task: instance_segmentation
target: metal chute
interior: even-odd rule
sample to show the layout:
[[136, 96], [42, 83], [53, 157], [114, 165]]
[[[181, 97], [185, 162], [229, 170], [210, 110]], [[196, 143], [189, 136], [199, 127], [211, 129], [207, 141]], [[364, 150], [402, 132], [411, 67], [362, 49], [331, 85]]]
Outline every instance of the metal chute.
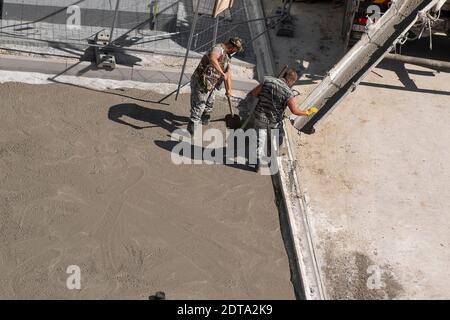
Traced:
[[367, 32], [332, 69], [318, 86], [306, 99], [300, 106], [301, 110], [311, 107], [319, 108], [319, 112], [309, 117], [292, 117], [291, 120], [295, 128], [304, 133], [311, 134], [315, 132], [314, 126], [331, 112], [347, 94], [354, 90], [370, 71], [378, 65], [398, 42], [403, 40], [410, 29], [420, 20], [427, 16], [426, 13], [443, 4], [441, 0], [397, 0], [392, 2], [390, 9], [374, 24], [369, 26]]

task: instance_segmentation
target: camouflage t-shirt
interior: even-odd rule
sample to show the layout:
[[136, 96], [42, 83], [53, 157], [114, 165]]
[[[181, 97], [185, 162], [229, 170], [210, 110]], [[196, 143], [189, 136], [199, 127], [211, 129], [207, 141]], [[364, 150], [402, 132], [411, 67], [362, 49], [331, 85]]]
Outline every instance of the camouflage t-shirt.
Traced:
[[275, 124], [283, 121], [284, 113], [288, 102], [294, 95], [293, 91], [289, 87], [284, 79], [272, 77], [265, 77], [259, 97], [259, 101], [255, 109], [255, 116], [266, 123]]
[[220, 55], [218, 59], [220, 65], [223, 71], [226, 71], [230, 62], [230, 58], [221, 44], [217, 44], [213, 49], [204, 55], [200, 63], [194, 73], [193, 76], [203, 88], [204, 90], [209, 91], [213, 90], [217, 85], [221, 79], [221, 75], [215, 68], [210, 61], [209, 56], [213, 51], [218, 52]]

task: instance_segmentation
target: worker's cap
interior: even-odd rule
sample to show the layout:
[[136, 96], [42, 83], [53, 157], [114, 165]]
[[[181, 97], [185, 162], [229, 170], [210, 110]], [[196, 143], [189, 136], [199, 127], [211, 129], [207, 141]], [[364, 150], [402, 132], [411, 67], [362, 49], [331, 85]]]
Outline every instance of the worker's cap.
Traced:
[[232, 37], [234, 38], [230, 38], [229, 43], [230, 43], [235, 47], [237, 48], [238, 52], [243, 52], [244, 50], [244, 44], [241, 38], [237, 37]]

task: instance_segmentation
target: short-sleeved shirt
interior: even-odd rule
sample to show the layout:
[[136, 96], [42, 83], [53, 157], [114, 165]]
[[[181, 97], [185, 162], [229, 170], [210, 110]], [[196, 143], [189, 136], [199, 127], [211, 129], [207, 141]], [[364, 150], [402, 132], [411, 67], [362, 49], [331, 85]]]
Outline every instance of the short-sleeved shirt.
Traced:
[[230, 58], [226, 52], [222, 44], [217, 44], [208, 53], [204, 55], [200, 63], [194, 73], [193, 76], [198, 82], [204, 90], [209, 91], [213, 90], [219, 82], [221, 78], [220, 74], [212, 64], [210, 61], [209, 56], [211, 53], [215, 53], [219, 57], [218, 61], [223, 71], [226, 71], [230, 62]]
[[284, 79], [272, 77], [265, 77], [259, 97], [259, 101], [255, 109], [255, 117], [270, 124], [277, 124], [283, 121], [285, 109], [289, 100], [295, 96], [291, 88], [289, 87]]

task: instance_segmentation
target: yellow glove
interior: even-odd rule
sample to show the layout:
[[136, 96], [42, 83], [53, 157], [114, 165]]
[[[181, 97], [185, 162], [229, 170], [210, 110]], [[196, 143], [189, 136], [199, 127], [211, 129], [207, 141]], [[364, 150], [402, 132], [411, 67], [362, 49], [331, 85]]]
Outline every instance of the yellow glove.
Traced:
[[308, 109], [305, 112], [307, 115], [308, 116], [312, 115], [318, 112], [319, 111], [316, 107], [312, 107]]

